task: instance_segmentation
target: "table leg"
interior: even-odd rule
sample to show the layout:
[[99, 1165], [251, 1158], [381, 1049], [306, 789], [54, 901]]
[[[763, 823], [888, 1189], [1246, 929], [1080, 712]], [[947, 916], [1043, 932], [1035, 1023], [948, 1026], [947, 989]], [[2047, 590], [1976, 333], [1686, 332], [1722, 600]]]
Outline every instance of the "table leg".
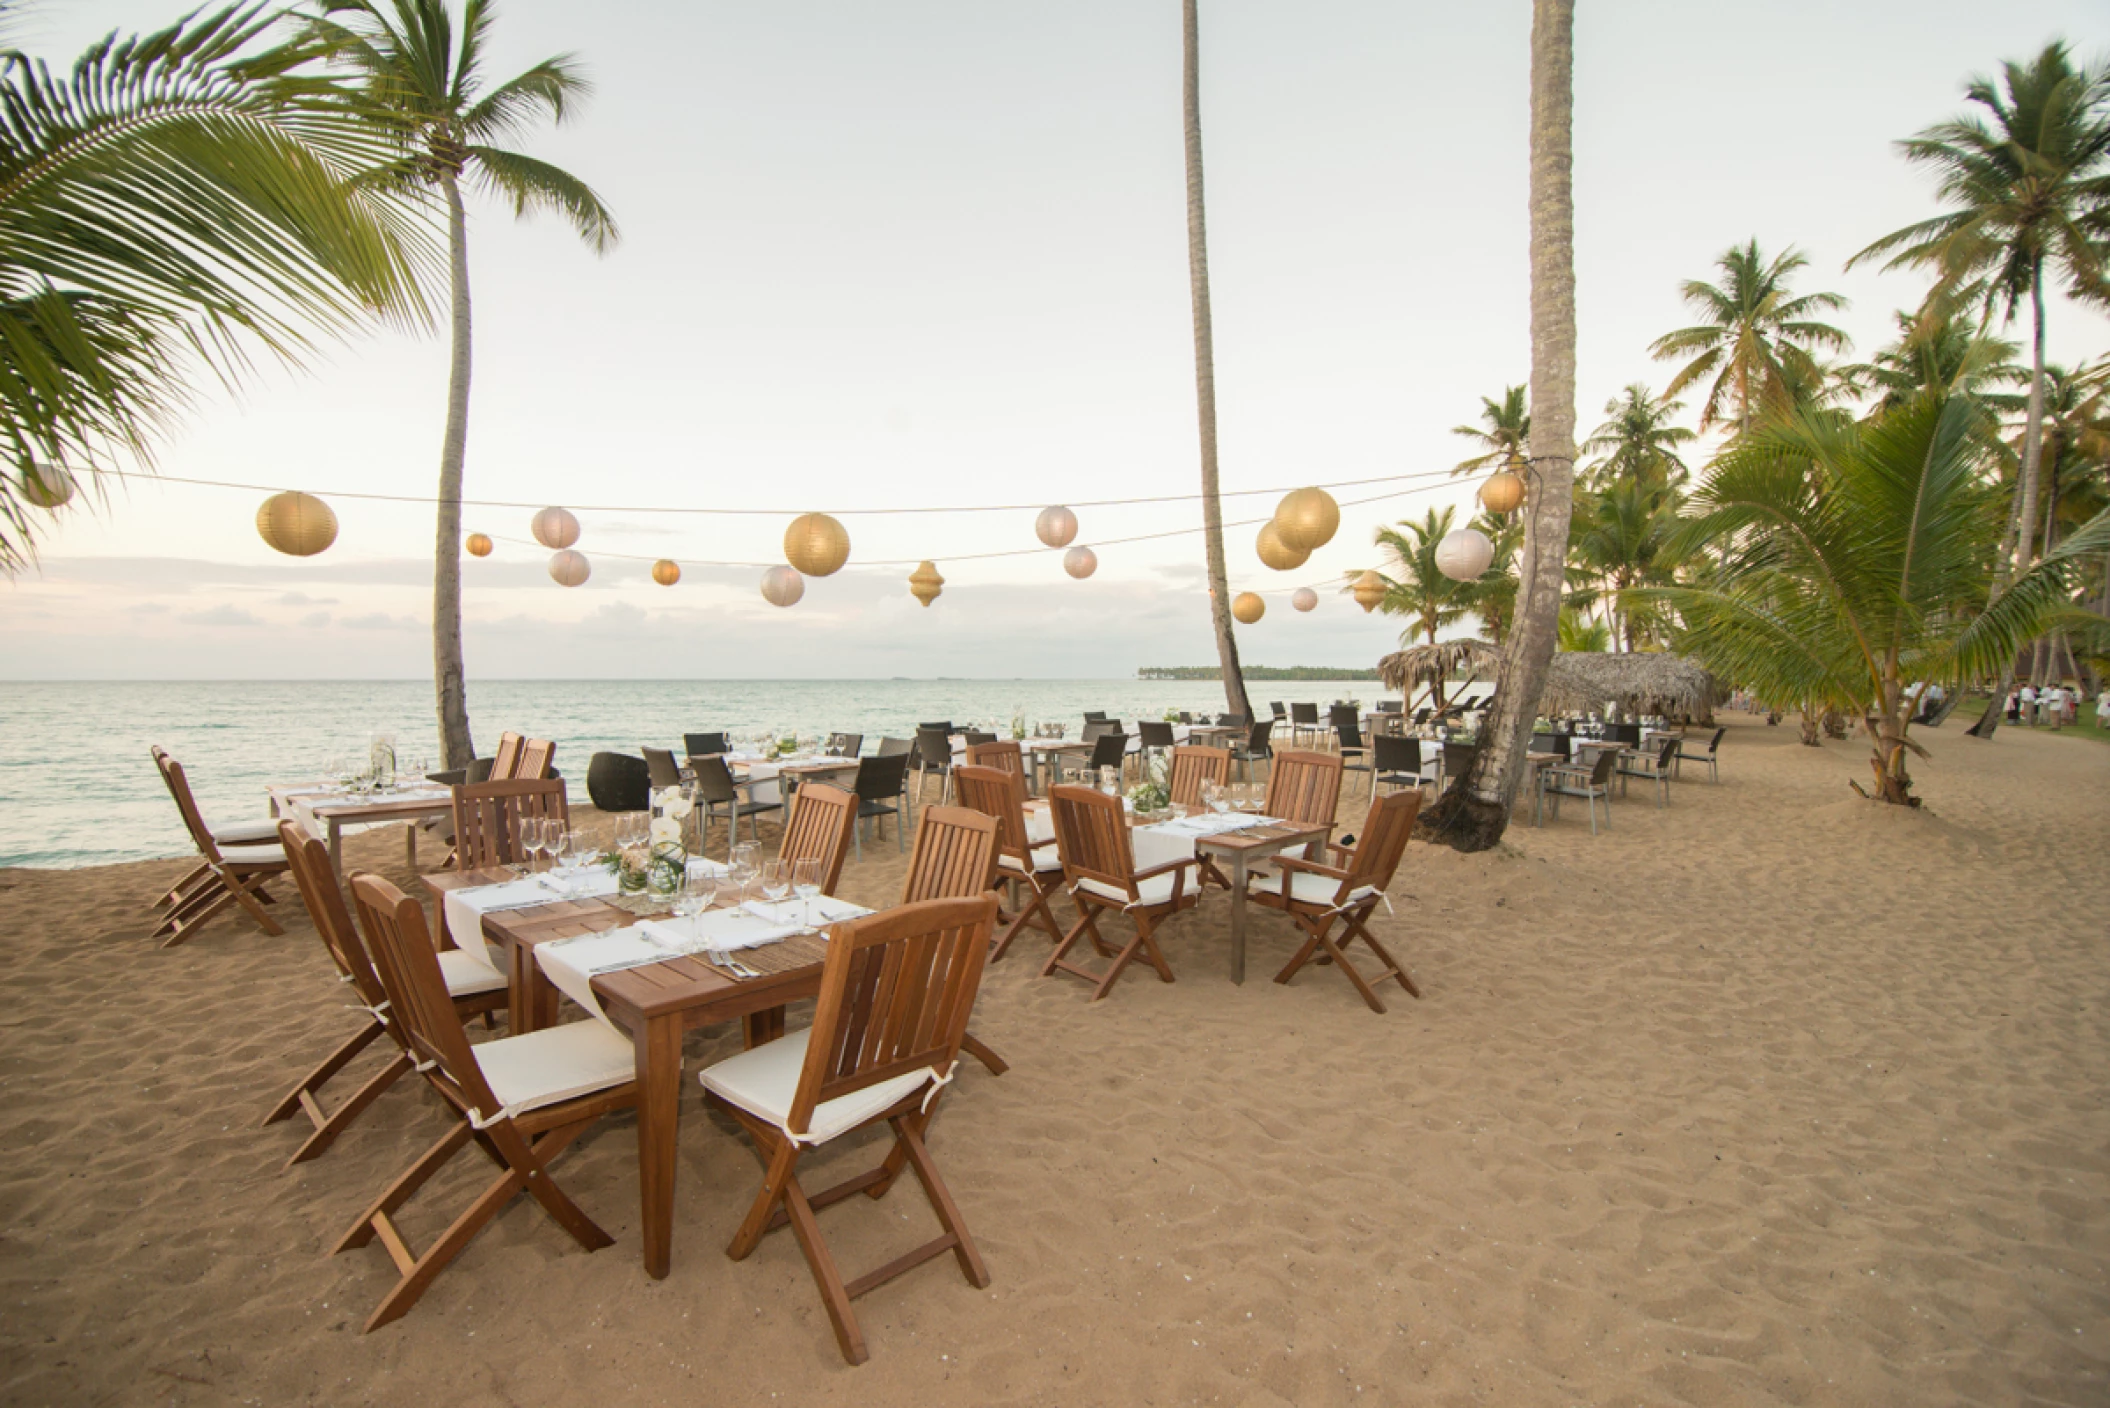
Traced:
[[1236, 985], [1245, 982], [1246, 955], [1246, 897], [1248, 869], [1244, 850], [1232, 852], [1231, 894], [1231, 978]]
[[341, 883], [343, 879], [342, 856], [342, 836], [341, 823], [333, 817], [327, 820], [329, 850], [333, 868]]
[[406, 860], [414, 872], [417, 865], [417, 840], [418, 822], [414, 820], [406, 825]]
[[635, 1074], [639, 1092], [638, 1125], [641, 1213], [644, 1268], [650, 1277], [663, 1280], [670, 1270], [674, 1187], [677, 1165], [677, 1138], [682, 1070], [682, 1027], [677, 1014], [647, 1018], [634, 1038]]

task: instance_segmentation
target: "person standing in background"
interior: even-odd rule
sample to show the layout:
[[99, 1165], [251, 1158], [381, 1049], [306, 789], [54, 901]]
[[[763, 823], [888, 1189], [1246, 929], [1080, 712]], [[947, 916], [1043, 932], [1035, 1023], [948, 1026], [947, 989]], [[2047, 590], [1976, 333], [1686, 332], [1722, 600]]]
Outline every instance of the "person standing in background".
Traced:
[[2037, 692], [2032, 685], [2025, 683], [2019, 691], [2021, 722], [2031, 727], [2035, 727], [2037, 720]]

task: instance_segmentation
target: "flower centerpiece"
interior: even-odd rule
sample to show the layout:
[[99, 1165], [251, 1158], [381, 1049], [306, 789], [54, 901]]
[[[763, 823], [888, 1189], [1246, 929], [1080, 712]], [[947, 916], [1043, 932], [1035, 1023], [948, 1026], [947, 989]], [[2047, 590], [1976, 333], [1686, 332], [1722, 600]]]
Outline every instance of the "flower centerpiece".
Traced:
[[1015, 708], [1011, 720], [1011, 737], [1013, 741], [1024, 741], [1027, 736], [1027, 718], [1024, 710], [1022, 706]]
[[683, 787], [677, 785], [656, 790], [650, 794], [652, 813], [645, 852], [639, 864], [643, 874], [643, 888], [658, 897], [671, 897], [679, 892], [686, 876], [687, 854], [685, 822], [693, 811], [693, 802]]
[[1165, 760], [1158, 758], [1146, 767], [1143, 780], [1129, 790], [1127, 797], [1134, 811], [1139, 817], [1155, 815], [1168, 809], [1171, 803]]
[[798, 750], [798, 740], [795, 734], [785, 734], [777, 740], [773, 750], [773, 755], [780, 758], [795, 755]]

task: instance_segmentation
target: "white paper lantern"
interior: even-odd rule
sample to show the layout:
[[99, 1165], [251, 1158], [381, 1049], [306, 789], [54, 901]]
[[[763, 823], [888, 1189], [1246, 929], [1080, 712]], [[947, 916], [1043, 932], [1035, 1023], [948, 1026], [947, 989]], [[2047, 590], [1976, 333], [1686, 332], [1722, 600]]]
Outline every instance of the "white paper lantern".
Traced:
[[1309, 587], [1301, 587], [1292, 595], [1292, 606], [1300, 613], [1313, 611], [1319, 603], [1319, 597], [1316, 591]]
[[765, 572], [761, 580], [761, 595], [773, 605], [783, 608], [787, 608], [797, 603], [803, 596], [803, 578], [798, 571], [787, 565], [773, 566]]
[[566, 509], [552, 506], [539, 511], [531, 522], [531, 533], [541, 545], [554, 550], [569, 549], [581, 537], [578, 520]]
[[1078, 531], [1078, 522], [1075, 514], [1069, 508], [1062, 506], [1051, 506], [1042, 510], [1036, 519], [1035, 530], [1037, 536], [1044, 545], [1053, 548], [1065, 547], [1073, 541]]
[[1081, 579], [1090, 577], [1096, 569], [1097, 562], [1095, 553], [1088, 547], [1080, 545], [1072, 548], [1066, 553], [1063, 562], [1064, 569], [1072, 578]]
[[1494, 545], [1488, 537], [1477, 529], [1463, 528], [1449, 533], [1438, 545], [1435, 555], [1436, 566], [1445, 576], [1458, 581], [1472, 581], [1482, 576], [1491, 564], [1494, 554]]
[[585, 555], [575, 550], [565, 549], [557, 552], [551, 557], [548, 570], [553, 580], [568, 588], [574, 588], [584, 584], [590, 576], [590, 564]]

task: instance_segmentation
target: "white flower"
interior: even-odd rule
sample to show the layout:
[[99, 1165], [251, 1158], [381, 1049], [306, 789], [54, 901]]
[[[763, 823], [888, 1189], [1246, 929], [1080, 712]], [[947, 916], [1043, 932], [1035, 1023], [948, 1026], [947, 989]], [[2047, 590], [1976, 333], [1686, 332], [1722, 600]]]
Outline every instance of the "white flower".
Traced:
[[682, 829], [680, 819], [670, 815], [661, 815], [653, 818], [650, 824], [650, 841], [654, 846], [670, 843], [679, 843]]
[[670, 789], [670, 795], [662, 802], [662, 809], [667, 816], [680, 820], [689, 816], [693, 810], [693, 803], [689, 798], [678, 791]]

